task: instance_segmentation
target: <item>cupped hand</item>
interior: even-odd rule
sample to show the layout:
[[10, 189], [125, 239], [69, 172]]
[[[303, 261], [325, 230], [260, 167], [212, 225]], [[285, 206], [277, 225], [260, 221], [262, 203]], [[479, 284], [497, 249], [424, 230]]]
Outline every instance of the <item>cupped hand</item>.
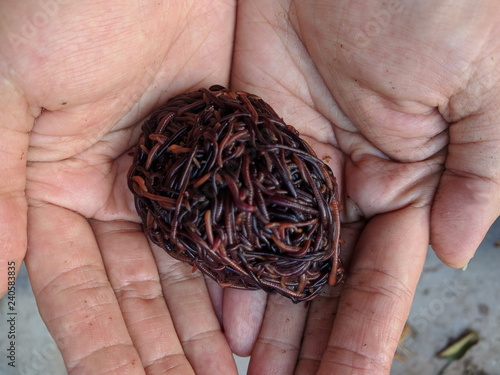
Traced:
[[232, 88], [258, 92], [306, 136], [321, 157], [327, 159], [340, 180], [344, 205], [344, 261], [350, 265], [346, 285], [328, 290], [307, 309], [276, 296], [220, 289], [209, 284], [216, 311], [222, 314], [228, 339], [234, 351], [253, 354], [249, 373], [292, 373], [298, 357], [297, 374], [321, 372], [380, 373], [387, 372], [422, 266], [429, 239], [444, 262], [459, 267], [467, 262], [498, 212], [498, 130], [495, 121], [498, 109], [498, 46], [495, 41], [494, 5], [477, 9], [469, 5], [393, 2], [366, 5], [361, 2], [299, 2], [239, 1], [233, 63], [230, 67], [235, 5], [229, 2], [185, 2], [181, 5], [100, 2], [90, 7], [66, 2], [2, 4], [1, 77], [0, 90], [4, 107], [0, 114], [3, 133], [0, 143], [2, 181], [0, 195], [2, 269], [8, 261], [21, 262], [26, 246], [27, 206], [29, 202], [29, 250], [25, 258], [41, 313], [61, 349], [70, 372], [161, 373], [166, 370], [229, 373], [236, 371], [208, 299], [203, 279], [154, 249], [153, 257], [139, 228], [124, 181], [130, 159], [125, 155], [136, 139], [137, 127], [131, 126], [168, 97], [185, 90], [228, 81], [230, 68]]
[[[292, 304], [278, 296], [264, 297], [234, 291], [231, 305], [224, 304], [224, 324], [230, 343], [242, 354], [252, 354], [249, 374], [387, 374], [407, 315], [430, 242], [443, 262], [454, 267], [462, 267], [467, 264], [488, 229], [500, 212], [500, 75], [499, 8], [493, 0], [478, 7], [470, 2], [392, 1], [273, 1], [239, 1], [236, 38], [231, 80], [232, 87], [260, 94], [309, 140], [320, 157], [326, 159], [339, 179], [343, 204], [343, 258], [347, 266], [346, 284], [327, 290], [307, 307]], [[257, 334], [260, 321], [257, 317], [249, 323], [235, 305], [239, 303], [266, 313], [254, 348], [250, 344]]]
[[[31, 1], [1, 3], [0, 82], [2, 136], [0, 140], [0, 213], [1, 269], [6, 271], [8, 261], [20, 265], [24, 257], [40, 313], [61, 351], [70, 374], [235, 374], [236, 370], [231, 353], [211, 304], [203, 278], [184, 265], [172, 261], [155, 247], [152, 253], [140, 226], [125, 179], [131, 159], [128, 153], [138, 136], [136, 123], [167, 98], [180, 92], [217, 82], [227, 84], [230, 64], [235, 9], [233, 4], [222, 1], [147, 2], [127, 1], [101, 1], [90, 4], [55, 0], [51, 2]], [[0, 290], [5, 293], [5, 277]]]

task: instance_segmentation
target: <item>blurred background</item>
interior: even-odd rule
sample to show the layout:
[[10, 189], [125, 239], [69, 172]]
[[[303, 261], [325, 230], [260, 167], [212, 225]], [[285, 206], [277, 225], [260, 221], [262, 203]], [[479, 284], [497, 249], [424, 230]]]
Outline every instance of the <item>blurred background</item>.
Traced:
[[[441, 263], [430, 248], [409, 319], [405, 337], [401, 340], [397, 355], [390, 375], [468, 375], [500, 375], [500, 220], [496, 220], [466, 271], [450, 269]], [[9, 366], [7, 357], [8, 349], [8, 301], [5, 297], [0, 302], [0, 375], [39, 375], [43, 374], [62, 375], [66, 374], [61, 355], [46, 329], [38, 313], [24, 265], [16, 283], [16, 368]], [[444, 371], [439, 373], [447, 363], [446, 359], [437, 358], [436, 354], [468, 330], [476, 331], [480, 340], [464, 354], [463, 357], [450, 363]], [[246, 374], [247, 358], [236, 358], [241, 375]]]

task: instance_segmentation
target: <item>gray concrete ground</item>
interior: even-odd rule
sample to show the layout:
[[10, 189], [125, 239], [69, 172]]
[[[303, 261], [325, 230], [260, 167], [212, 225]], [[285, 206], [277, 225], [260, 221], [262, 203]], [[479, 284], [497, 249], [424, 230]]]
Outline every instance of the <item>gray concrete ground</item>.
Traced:
[[[469, 350], [464, 357], [447, 368], [443, 375], [500, 375], [500, 308], [498, 307], [500, 298], [500, 249], [494, 245], [500, 240], [500, 220], [496, 221], [466, 271], [453, 270], [443, 266], [430, 249], [409, 320], [413, 333], [404, 341], [404, 348], [401, 353], [405, 361], [395, 360], [391, 375], [437, 375], [446, 360], [436, 358], [435, 354], [446, 346], [449, 340], [458, 336], [466, 329], [472, 329], [478, 332], [480, 337], [479, 343]], [[15, 306], [10, 305], [8, 295], [0, 301], [0, 375], [38, 375], [45, 374], [62, 375], [66, 374], [60, 353], [48, 333], [39, 315], [29, 284], [25, 270], [23, 266], [16, 284]], [[10, 342], [8, 336], [11, 331], [13, 316], [15, 323], [15, 367], [9, 366]], [[247, 359], [237, 359], [241, 373], [245, 373]], [[9, 316], [9, 312], [17, 314]]]
[[[15, 300], [10, 300], [8, 295], [0, 300], [0, 375], [63, 375], [67, 373], [60, 353], [39, 315], [24, 265], [20, 269], [15, 288]], [[11, 347], [8, 335], [12, 327], [7, 321], [15, 317], [15, 340], [15, 364], [9, 357]], [[15, 306], [11, 303], [15, 301]], [[14, 367], [8, 363], [14, 364]]]
[[421, 277], [409, 319], [414, 334], [405, 341], [404, 346], [407, 350], [406, 362], [395, 360], [391, 375], [437, 374], [447, 361], [436, 358], [435, 354], [448, 345], [448, 340], [460, 336], [467, 328], [478, 332], [480, 338], [478, 344], [471, 348], [463, 358], [449, 366], [443, 374], [448, 375], [500, 375], [500, 248], [497, 243], [500, 239], [500, 220], [497, 220], [489, 232], [465, 271], [451, 269], [443, 265], [430, 249], [423, 272]]

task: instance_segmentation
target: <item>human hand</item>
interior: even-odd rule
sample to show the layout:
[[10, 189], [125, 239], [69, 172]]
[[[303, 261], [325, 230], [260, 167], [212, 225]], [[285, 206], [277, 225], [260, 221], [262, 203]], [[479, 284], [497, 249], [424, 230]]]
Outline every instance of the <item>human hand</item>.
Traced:
[[[259, 317], [248, 323], [235, 306], [224, 305], [224, 324], [229, 341], [242, 354], [252, 354], [248, 374], [333, 374], [387, 374], [407, 316], [430, 242], [439, 257], [448, 265], [460, 268], [467, 264], [487, 230], [500, 213], [500, 129], [496, 123], [500, 113], [500, 53], [498, 7], [493, 1], [478, 6], [465, 1], [444, 3], [400, 1], [389, 2], [275, 1], [239, 1], [234, 62], [231, 79], [232, 87], [260, 94], [309, 140], [320, 158], [331, 158], [329, 163], [339, 180], [344, 204], [342, 237], [346, 240], [342, 256], [347, 266], [346, 284], [328, 290], [310, 304], [309, 311], [301, 305], [293, 305], [279, 296], [264, 297], [234, 291], [232, 301], [266, 312], [259, 334]], [[255, 348], [250, 344], [258, 333]]]
[[[90, 4], [55, 0], [51, 2], [34, 1], [4, 2], [0, 5], [0, 73], [0, 95], [2, 99], [0, 150], [0, 215], [1, 267], [6, 275], [7, 260], [20, 265], [24, 257], [40, 313], [61, 351], [70, 374], [90, 373], [95, 374], [193, 374], [236, 373], [233, 358], [215, 315], [202, 277], [183, 264], [173, 261], [156, 247], [153, 255], [143, 234], [126, 183], [126, 174], [132, 158], [126, 154], [137, 139], [139, 128], [135, 124], [168, 97], [199, 86], [228, 82], [233, 31], [234, 5], [221, 1], [159, 2], [107, 1]], [[1, 295], [6, 292], [5, 278], [1, 278]]]

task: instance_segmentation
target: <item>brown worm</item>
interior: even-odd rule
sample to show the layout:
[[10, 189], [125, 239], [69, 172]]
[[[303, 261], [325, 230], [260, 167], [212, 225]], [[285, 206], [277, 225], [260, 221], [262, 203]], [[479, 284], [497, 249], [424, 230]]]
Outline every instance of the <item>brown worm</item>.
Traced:
[[143, 221], [144, 230], [152, 242], [166, 250], [170, 255], [191, 265], [216, 281], [222, 286], [243, 289], [262, 289], [268, 292], [277, 292], [297, 302], [312, 300], [326, 283], [334, 285], [343, 279], [343, 269], [339, 258], [340, 244], [340, 226], [338, 194], [335, 178], [330, 168], [318, 158], [294, 128], [284, 123], [270, 106], [257, 96], [243, 92], [233, 92], [219, 85], [175, 96], [152, 114], [143, 124], [142, 132], [128, 176], [129, 187], [135, 196], [136, 208]]

